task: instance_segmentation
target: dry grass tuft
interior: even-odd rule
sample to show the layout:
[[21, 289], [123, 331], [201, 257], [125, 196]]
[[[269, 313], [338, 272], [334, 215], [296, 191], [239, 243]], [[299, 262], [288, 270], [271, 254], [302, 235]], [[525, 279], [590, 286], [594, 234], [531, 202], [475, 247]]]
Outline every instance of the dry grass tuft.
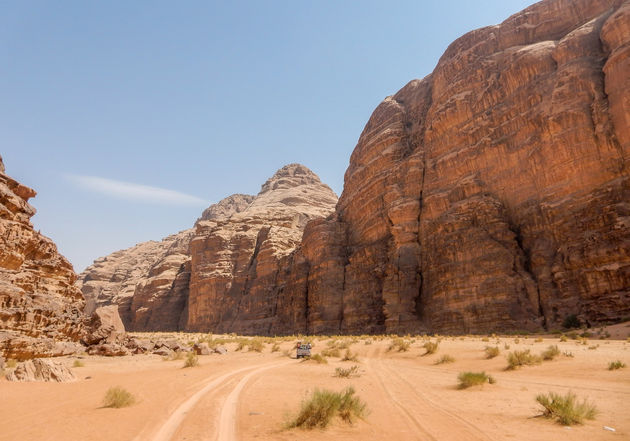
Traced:
[[491, 359], [496, 357], [499, 355], [500, 351], [498, 346], [490, 347], [492, 346], [486, 346], [485, 349], [486, 359]]
[[436, 365], [448, 363], [451, 363], [455, 361], [455, 359], [451, 356], [447, 354], [446, 354], [441, 357], [435, 362]]
[[186, 359], [184, 363], [184, 368], [188, 368], [198, 366], [199, 362], [198, 355], [194, 352], [189, 352], [186, 357]]
[[363, 418], [367, 413], [366, 405], [359, 397], [355, 396], [355, 392], [354, 388], [350, 387], [340, 392], [315, 389], [311, 396], [302, 403], [301, 408], [297, 416], [287, 423], [286, 428], [292, 428], [299, 427], [304, 429], [325, 428], [329, 425], [333, 418], [336, 416], [349, 423], [353, 422], [358, 418]]
[[349, 368], [343, 368], [337, 367], [335, 370], [335, 372], [334, 377], [345, 378], [357, 377], [361, 375], [358, 372], [359, 367], [358, 365], [354, 365]]
[[623, 368], [627, 367], [625, 366], [627, 365], [619, 360], [617, 360], [609, 363], [608, 370], [615, 370]]
[[387, 351], [391, 351], [396, 350], [399, 352], [405, 352], [409, 350], [411, 343], [408, 341], [402, 338], [397, 338], [393, 339]]
[[359, 362], [357, 354], [353, 354], [350, 349], [347, 349], [345, 353], [343, 359], [342, 357], [341, 361], [348, 361]]
[[318, 364], [327, 364], [328, 362], [326, 358], [320, 354], [315, 354], [308, 357], [303, 358], [301, 362], [312, 361], [316, 362]]
[[541, 357], [536, 355], [531, 354], [529, 349], [525, 350], [518, 350], [508, 353], [507, 359], [508, 363], [507, 370], [513, 370], [519, 367], [524, 366], [538, 364], [541, 362]]
[[422, 355], [424, 356], [436, 353], [438, 349], [439, 345], [439, 343], [438, 342], [434, 342], [428, 341], [423, 346], [426, 352]]
[[595, 405], [586, 401], [578, 402], [574, 393], [570, 392], [563, 396], [550, 391], [550, 394], [540, 394], [536, 397], [536, 401], [543, 407], [543, 412], [541, 416], [554, 419], [563, 425], [582, 424], [584, 419], [594, 419], [597, 414], [597, 410]]
[[80, 360], [74, 360], [72, 367], [76, 368], [83, 367], [86, 365]]
[[118, 408], [127, 407], [133, 405], [136, 401], [134, 396], [129, 392], [121, 387], [112, 387], [107, 391], [102, 403], [104, 408]]
[[484, 372], [463, 372], [458, 375], [459, 384], [458, 385], [458, 389], [465, 389], [473, 386], [482, 385], [486, 383], [493, 384], [496, 382], [494, 378], [488, 375]]
[[551, 345], [544, 351], [543, 351], [541, 355], [543, 360], [548, 360], [546, 361], [552, 360], [561, 353], [557, 345]]

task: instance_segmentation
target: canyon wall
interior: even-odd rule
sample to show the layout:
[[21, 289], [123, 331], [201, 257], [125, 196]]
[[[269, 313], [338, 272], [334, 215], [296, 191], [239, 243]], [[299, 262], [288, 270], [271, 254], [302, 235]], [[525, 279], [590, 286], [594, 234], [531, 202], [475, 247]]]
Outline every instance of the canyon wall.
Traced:
[[76, 276], [70, 263], [58, 253], [56, 246], [51, 240], [33, 229], [30, 219], [36, 211], [27, 201], [36, 195], [35, 191], [19, 183], [6, 174], [4, 165], [0, 157], [0, 356], [19, 359], [75, 353], [81, 347], [78, 343], [84, 330], [82, 310], [85, 303], [81, 292], [74, 284]]
[[[585, 324], [606, 323], [630, 315], [630, 0], [544, 0], [516, 14], [500, 24], [472, 31], [451, 44], [429, 76], [409, 83], [378, 106], [367, 123], [350, 158], [343, 192], [335, 208], [335, 195], [306, 168], [295, 164], [280, 170], [244, 208], [219, 217], [201, 216], [194, 229], [180, 234], [173, 264], [160, 264], [172, 243], [161, 243], [159, 252], [122, 267], [108, 257], [111, 267], [100, 275], [94, 268], [81, 275], [85, 297], [98, 298], [95, 281], [116, 289], [105, 296], [129, 307], [122, 314], [137, 329], [167, 329], [268, 334], [303, 333], [477, 332], [560, 327], [565, 318], [575, 314]], [[141, 272], [140, 279], [126, 275]]]

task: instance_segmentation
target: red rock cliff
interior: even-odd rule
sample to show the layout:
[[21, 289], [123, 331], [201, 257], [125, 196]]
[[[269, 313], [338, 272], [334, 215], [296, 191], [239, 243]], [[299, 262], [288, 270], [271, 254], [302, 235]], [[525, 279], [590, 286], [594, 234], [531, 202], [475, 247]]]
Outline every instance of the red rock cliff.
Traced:
[[275, 332], [405, 332], [417, 329], [450, 332], [556, 327], [571, 313], [589, 323], [618, 319], [630, 313], [630, 2], [598, 0], [548, 0], [536, 4], [498, 24], [471, 32], [451, 44], [430, 76], [413, 81], [378, 106], [366, 126], [351, 157], [335, 217], [308, 224], [301, 247], [291, 259], [292, 268], [280, 277], [284, 299]]

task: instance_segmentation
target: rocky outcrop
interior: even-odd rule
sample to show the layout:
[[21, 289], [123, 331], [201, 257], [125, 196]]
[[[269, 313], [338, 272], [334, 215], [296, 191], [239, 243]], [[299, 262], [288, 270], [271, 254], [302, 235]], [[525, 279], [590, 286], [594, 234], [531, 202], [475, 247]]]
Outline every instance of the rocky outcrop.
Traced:
[[70, 354], [76, 352], [80, 347], [77, 343], [83, 331], [81, 312], [84, 306], [84, 300], [80, 290], [74, 286], [76, 276], [70, 263], [60, 254], [52, 241], [33, 229], [30, 219], [36, 211], [27, 201], [36, 195], [35, 191], [19, 183], [7, 175], [0, 157], [0, 354], [8, 358], [23, 359]]
[[[185, 327], [190, 273], [190, 258], [189, 245], [195, 229], [189, 229], [167, 237], [160, 241], [145, 242], [98, 259], [79, 275], [77, 285], [82, 291], [87, 301], [86, 313], [90, 313], [99, 306], [118, 305], [120, 315], [127, 331], [153, 330], [158, 331], [181, 329]], [[224, 199], [205, 210], [198, 222], [206, 220], [226, 218], [246, 208], [254, 196], [236, 194]]]
[[321, 182], [313, 172], [300, 164], [290, 164], [277, 171], [262, 187], [260, 192], [244, 210], [222, 219], [201, 220], [197, 223], [194, 237], [191, 243], [191, 278], [186, 329], [196, 331], [228, 332], [234, 330], [241, 333], [264, 334], [269, 332], [276, 320], [278, 303], [283, 295], [277, 280], [286, 268], [286, 259], [300, 243], [304, 228], [310, 220], [327, 216], [334, 210], [337, 198], [330, 188]]
[[61, 363], [50, 360], [36, 358], [18, 364], [17, 367], [6, 375], [7, 381], [31, 382], [35, 381], [46, 382], [66, 382], [75, 381], [76, 377], [70, 369]]
[[475, 30], [451, 44], [430, 76], [413, 81], [378, 106], [366, 126], [353, 153], [335, 216], [307, 226], [302, 244], [283, 279], [286, 304], [276, 327], [278, 332], [405, 332], [415, 330], [459, 332], [556, 327], [571, 313], [588, 323], [612, 321], [630, 315], [630, 99], [630, 2], [597, 0], [548, 0], [535, 4], [498, 25]]

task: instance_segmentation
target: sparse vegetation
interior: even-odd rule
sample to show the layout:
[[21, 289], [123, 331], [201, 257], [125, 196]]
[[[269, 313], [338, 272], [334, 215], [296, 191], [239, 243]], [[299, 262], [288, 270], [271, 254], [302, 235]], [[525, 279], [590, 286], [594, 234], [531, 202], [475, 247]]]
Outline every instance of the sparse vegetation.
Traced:
[[402, 338], [397, 338], [393, 339], [387, 351], [391, 351], [396, 350], [399, 352], [405, 352], [409, 350], [411, 343], [408, 341]]
[[334, 357], [338, 358], [341, 357], [341, 354], [339, 349], [337, 348], [327, 348], [323, 350], [322, 349], [321, 353], [323, 356], [330, 357]]
[[298, 427], [306, 429], [323, 428], [327, 427], [335, 416], [339, 416], [344, 421], [351, 423], [357, 418], [363, 418], [367, 412], [366, 405], [359, 397], [355, 396], [355, 392], [354, 388], [350, 387], [340, 392], [336, 392], [325, 390], [315, 389], [310, 397], [303, 402], [300, 410], [297, 416], [287, 423], [287, 428], [293, 428]]
[[338, 367], [335, 369], [335, 373], [334, 375], [335, 377], [344, 378], [349, 378], [353, 376], [359, 376], [358, 371], [359, 367], [358, 365], [354, 365], [349, 368], [342, 368]]
[[489, 346], [486, 346], [485, 349], [486, 359], [491, 359], [499, 355], [500, 351], [498, 346], [493, 347]]
[[592, 345], [587, 348], [590, 350], [597, 350], [595, 349], [599, 348], [599, 344], [595, 345]]
[[562, 334], [560, 337], [560, 342], [566, 342], [568, 339], [566, 335]]
[[579, 403], [574, 393], [568, 392], [565, 396], [551, 392], [548, 394], [540, 394], [536, 397], [536, 401], [543, 407], [543, 412], [541, 416], [554, 419], [563, 425], [582, 424], [584, 419], [594, 419], [597, 413], [597, 410], [595, 405], [584, 400]]
[[198, 366], [199, 362], [198, 355], [194, 352], [188, 352], [185, 362], [183, 367], [186, 368]]
[[86, 365], [80, 360], [74, 360], [72, 367], [76, 368], [83, 367]]
[[265, 344], [264, 343], [261, 339], [251, 339], [249, 343], [249, 350], [251, 351], [258, 352], [262, 352], [264, 348]]
[[627, 365], [619, 360], [617, 360], [609, 363], [608, 368], [608, 370], [615, 370], [619, 369], [627, 367], [625, 366]]
[[134, 396], [128, 391], [121, 387], [111, 387], [106, 393], [102, 403], [103, 407], [108, 408], [118, 408], [127, 407], [133, 405], [136, 401]]
[[424, 343], [423, 347], [426, 352], [422, 355], [428, 355], [436, 353], [440, 344], [436, 340], [436, 342], [427, 341], [429, 342]]
[[277, 352], [280, 351], [280, 346], [276, 343], [275, 342], [272, 346], [271, 350], [272, 354], [273, 352]]
[[560, 355], [560, 351], [557, 345], [551, 345], [544, 351], [543, 351], [541, 355], [543, 360], [553, 360], [556, 356]]
[[343, 359], [342, 357], [341, 361], [350, 361], [357, 362], [359, 361], [358, 358], [357, 354], [353, 354], [350, 349], [347, 349], [345, 353]]
[[541, 361], [541, 357], [536, 355], [531, 354], [529, 349], [525, 350], [518, 350], [508, 353], [507, 358], [508, 363], [507, 370], [513, 370], [519, 367], [529, 365], [539, 364]]
[[318, 364], [327, 364], [328, 362], [326, 358], [320, 354], [314, 354], [309, 357], [305, 357], [302, 361], [302, 362], [309, 361], [313, 361], [317, 363]]
[[494, 384], [496, 382], [494, 378], [488, 375], [484, 372], [463, 372], [458, 375], [459, 384], [458, 385], [458, 389], [463, 389], [468, 388], [473, 386], [482, 385], [486, 383]]
[[542, 337], [539, 337], [534, 340], [536, 343], [544, 342], [543, 341]]
[[455, 359], [451, 356], [447, 354], [446, 354], [441, 357], [435, 362], [436, 365], [448, 363], [451, 363], [455, 361]]

